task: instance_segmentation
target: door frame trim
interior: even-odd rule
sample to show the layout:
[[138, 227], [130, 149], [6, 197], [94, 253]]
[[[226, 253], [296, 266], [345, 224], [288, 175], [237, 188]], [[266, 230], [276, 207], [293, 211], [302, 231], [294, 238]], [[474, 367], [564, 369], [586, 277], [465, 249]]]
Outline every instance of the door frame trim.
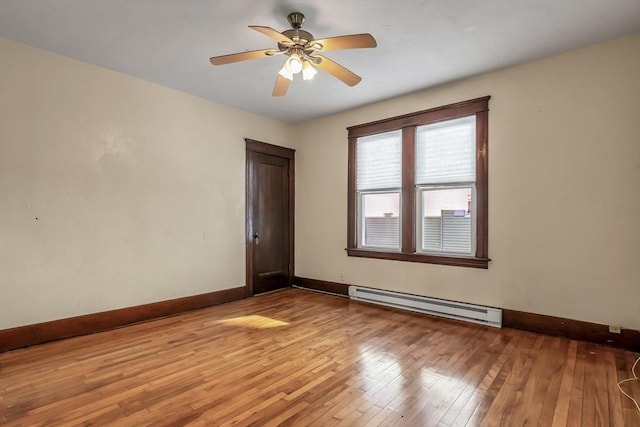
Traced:
[[295, 150], [247, 138], [245, 138], [246, 145], [245, 194], [245, 213], [246, 221], [245, 230], [246, 252], [246, 297], [253, 296], [253, 238], [252, 234], [253, 226], [253, 219], [251, 209], [250, 196], [253, 192], [252, 176], [250, 176], [250, 152], [254, 152], [288, 159], [289, 177], [288, 175], [289, 204], [289, 265], [288, 286], [292, 285], [295, 272], [294, 255], [294, 246], [295, 238], [294, 234], [295, 212]]

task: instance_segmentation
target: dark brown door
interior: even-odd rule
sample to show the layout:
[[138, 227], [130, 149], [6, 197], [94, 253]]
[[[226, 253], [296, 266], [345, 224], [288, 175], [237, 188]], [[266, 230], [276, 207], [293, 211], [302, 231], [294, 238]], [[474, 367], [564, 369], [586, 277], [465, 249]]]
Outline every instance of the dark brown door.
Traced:
[[292, 222], [293, 202], [292, 198], [293, 190], [293, 150], [248, 140], [247, 145], [247, 278], [249, 295], [271, 291], [291, 286], [293, 268], [293, 239]]

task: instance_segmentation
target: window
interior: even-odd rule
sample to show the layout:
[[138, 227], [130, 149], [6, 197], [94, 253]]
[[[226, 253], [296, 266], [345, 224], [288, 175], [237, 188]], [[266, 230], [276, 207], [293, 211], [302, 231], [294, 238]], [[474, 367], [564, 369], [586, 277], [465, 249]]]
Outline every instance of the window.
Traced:
[[358, 203], [358, 212], [362, 213], [358, 216], [358, 246], [365, 248], [383, 248], [400, 251], [400, 196], [402, 183], [401, 162], [402, 145], [401, 131], [394, 131], [385, 133], [359, 138], [356, 156], [357, 180], [356, 187]]
[[349, 156], [348, 255], [355, 256], [484, 268], [488, 267], [487, 217], [488, 209], [487, 196], [488, 97], [485, 97], [348, 128], [349, 134]]

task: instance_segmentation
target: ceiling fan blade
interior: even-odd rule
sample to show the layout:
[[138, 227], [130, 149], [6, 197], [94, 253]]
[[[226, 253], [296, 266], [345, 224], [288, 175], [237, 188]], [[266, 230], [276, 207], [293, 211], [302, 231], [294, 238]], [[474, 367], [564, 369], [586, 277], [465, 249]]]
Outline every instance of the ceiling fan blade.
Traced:
[[314, 63], [317, 67], [326, 72], [332, 75], [346, 84], [350, 86], [354, 86], [361, 81], [361, 77], [342, 66], [321, 55], [313, 55], [312, 58], [316, 59], [320, 59], [320, 61]]
[[326, 51], [335, 50], [361, 48], [373, 48], [377, 46], [377, 43], [371, 34], [365, 33], [361, 34], [347, 35], [315, 40], [307, 43], [308, 47], [322, 52]]
[[279, 74], [278, 74], [277, 78], [272, 94], [273, 97], [284, 96], [287, 92], [288, 88], [291, 81], [288, 79]]
[[225, 55], [217, 56], [210, 58], [210, 62], [214, 65], [220, 65], [232, 63], [242, 61], [267, 57], [274, 56], [278, 51], [274, 49], [261, 49], [263, 50], [258, 50], [238, 53]]
[[250, 26], [248, 27], [263, 34], [275, 40], [279, 43], [287, 45], [291, 44], [291, 45], [295, 44], [293, 40], [272, 28], [263, 26]]

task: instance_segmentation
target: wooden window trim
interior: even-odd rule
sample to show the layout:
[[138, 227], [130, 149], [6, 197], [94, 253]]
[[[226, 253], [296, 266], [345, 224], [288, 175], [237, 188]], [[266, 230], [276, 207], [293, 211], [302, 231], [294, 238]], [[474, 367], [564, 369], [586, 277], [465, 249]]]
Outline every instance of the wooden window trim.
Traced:
[[[467, 267], [482, 268], [486, 269], [490, 260], [488, 256], [488, 103], [491, 96], [486, 96], [391, 118], [348, 127], [348, 191], [347, 254], [351, 256]], [[465, 256], [426, 254], [416, 252], [415, 189], [414, 177], [415, 163], [415, 127], [462, 117], [476, 115], [476, 256]], [[357, 246], [356, 174], [356, 148], [357, 138], [400, 129], [402, 129], [402, 157], [403, 161], [402, 184], [402, 231], [400, 252], [391, 252], [359, 248]]]

